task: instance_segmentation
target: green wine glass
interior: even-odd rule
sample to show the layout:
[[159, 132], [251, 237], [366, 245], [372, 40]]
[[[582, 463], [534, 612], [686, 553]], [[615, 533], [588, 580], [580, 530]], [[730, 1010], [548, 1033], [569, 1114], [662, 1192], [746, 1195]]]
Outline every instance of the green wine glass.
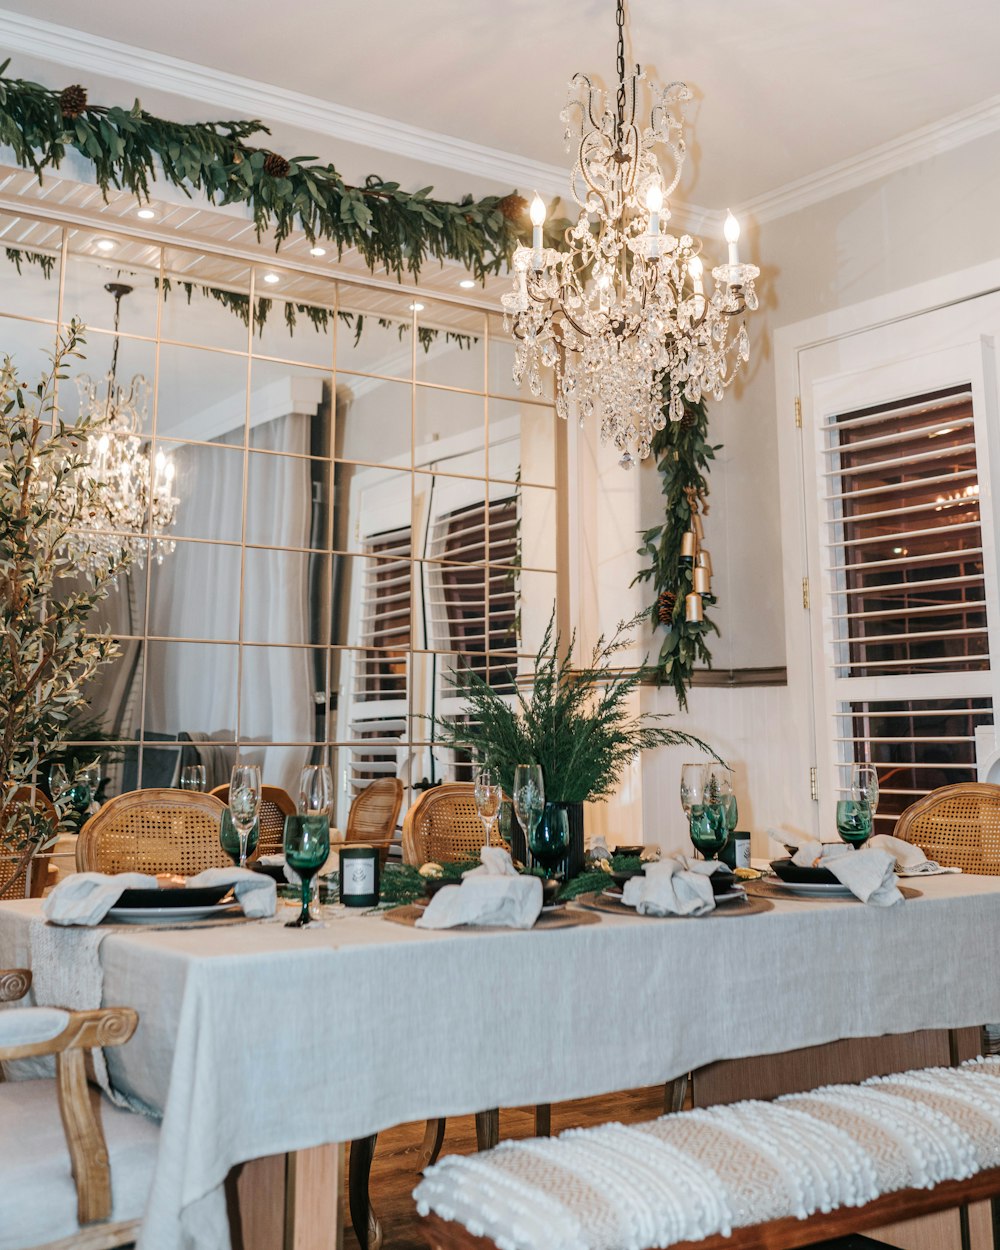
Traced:
[[286, 864], [299, 875], [301, 882], [301, 911], [297, 918], [286, 923], [286, 927], [303, 927], [311, 922], [309, 911], [313, 876], [323, 865], [329, 855], [330, 847], [329, 821], [325, 814], [299, 815], [286, 815], [284, 829], [284, 849]]
[[729, 835], [726, 819], [726, 811], [722, 804], [713, 803], [692, 805], [689, 821], [689, 831], [692, 843], [706, 860], [714, 859], [727, 843]]
[[864, 845], [872, 834], [872, 810], [868, 802], [860, 799], [844, 799], [837, 802], [836, 819], [838, 833], [842, 841], [857, 849]]

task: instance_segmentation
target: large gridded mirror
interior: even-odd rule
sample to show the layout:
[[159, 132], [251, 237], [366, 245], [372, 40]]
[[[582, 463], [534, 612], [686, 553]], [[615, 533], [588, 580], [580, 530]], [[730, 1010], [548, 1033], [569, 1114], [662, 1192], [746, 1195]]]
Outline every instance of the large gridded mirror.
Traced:
[[119, 656], [91, 685], [88, 715], [78, 726], [80, 760], [101, 753], [104, 798], [138, 787], [176, 786], [185, 763], [205, 764], [209, 788], [226, 783], [236, 753], [261, 763], [265, 782], [295, 793], [302, 764], [329, 761], [337, 782], [336, 824], [344, 828], [351, 801], [372, 781], [389, 776], [403, 781], [405, 809], [424, 785], [453, 778], [462, 764], [438, 744], [435, 721], [461, 715], [456, 673], [468, 668], [505, 692], [526, 672], [556, 599], [557, 429], [551, 402], [519, 393], [510, 380], [511, 349], [498, 318], [463, 303], [298, 271], [41, 220], [0, 217], [0, 347], [28, 378], [42, 371], [60, 329], [74, 317], [86, 323], [86, 360], [72, 363], [59, 400], [67, 420], [106, 398], [108, 374], [128, 397], [143, 453], [169, 480], [175, 503], [168, 518], [148, 516], [129, 538], [139, 557], [100, 610], [98, 622], [118, 640]]

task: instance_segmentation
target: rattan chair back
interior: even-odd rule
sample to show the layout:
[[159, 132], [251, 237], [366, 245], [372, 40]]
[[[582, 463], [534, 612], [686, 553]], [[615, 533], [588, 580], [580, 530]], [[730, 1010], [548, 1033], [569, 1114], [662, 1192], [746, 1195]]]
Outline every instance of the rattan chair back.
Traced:
[[[0, 855], [0, 895], [6, 898], [26, 896], [41, 897], [47, 883], [49, 864], [49, 855], [35, 854], [30, 861], [30, 867], [27, 872], [22, 871], [21, 856], [15, 852], [5, 852]], [[40, 789], [27, 786], [20, 786], [11, 797], [14, 802], [32, 801], [35, 809], [48, 819], [54, 832], [58, 827], [58, 814], [51, 800]], [[27, 877], [28, 889], [24, 889]], [[18, 877], [17, 882], [12, 879]]]
[[484, 826], [476, 811], [473, 783], [445, 783], [423, 792], [406, 813], [403, 824], [403, 858], [405, 863], [419, 866], [427, 862], [452, 862], [478, 859], [485, 839]]
[[949, 867], [959, 867], [966, 873], [1000, 875], [1000, 786], [982, 783], [961, 783], [938, 788], [906, 809], [898, 819], [894, 832], [895, 836], [920, 847], [929, 858]]
[[351, 805], [346, 826], [345, 837], [347, 842], [382, 843], [393, 840], [403, 797], [403, 782], [397, 778], [385, 777], [372, 782], [356, 796]]
[[219, 837], [220, 823], [225, 804], [211, 794], [173, 789], [144, 789], [125, 793], [110, 800], [86, 822], [78, 837], [76, 859], [78, 871], [168, 873], [190, 876], [210, 867], [226, 867], [231, 861], [221, 847]]
[[[283, 853], [283, 843], [285, 817], [296, 813], [296, 804], [289, 794], [282, 788], [268, 785], [261, 785], [261, 801], [258, 818], [259, 828], [259, 840], [252, 859]], [[211, 791], [212, 795], [218, 797], [227, 807], [229, 800], [229, 784], [218, 786]]]

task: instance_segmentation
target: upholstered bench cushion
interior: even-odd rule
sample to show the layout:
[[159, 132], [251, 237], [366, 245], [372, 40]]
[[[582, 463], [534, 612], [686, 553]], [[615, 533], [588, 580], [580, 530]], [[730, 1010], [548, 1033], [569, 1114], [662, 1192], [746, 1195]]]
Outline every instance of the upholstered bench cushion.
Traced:
[[861, 1206], [886, 1193], [966, 1178], [983, 1169], [1000, 1165], [1000, 1060], [987, 1058], [953, 1069], [918, 1070], [854, 1085], [835, 1086], [766, 1103], [751, 1101], [673, 1115], [630, 1127], [614, 1124], [563, 1133], [559, 1138], [505, 1142], [492, 1151], [468, 1157], [448, 1156], [428, 1171], [414, 1193], [419, 1212], [458, 1222], [472, 1233], [492, 1239], [501, 1250], [637, 1250], [652, 1246], [663, 1247], [785, 1217], [805, 1218], [818, 1211]]
[[[78, 1233], [76, 1194], [54, 1081], [41, 1079], [0, 1084], [0, 1250], [17, 1250], [46, 1244]], [[157, 1152], [158, 1125], [147, 1118], [114, 1107], [105, 1097], [101, 1099], [101, 1116], [110, 1156], [113, 1208], [112, 1221], [127, 1221], [143, 1216]], [[28, 1015], [27, 1010], [9, 1014]]]

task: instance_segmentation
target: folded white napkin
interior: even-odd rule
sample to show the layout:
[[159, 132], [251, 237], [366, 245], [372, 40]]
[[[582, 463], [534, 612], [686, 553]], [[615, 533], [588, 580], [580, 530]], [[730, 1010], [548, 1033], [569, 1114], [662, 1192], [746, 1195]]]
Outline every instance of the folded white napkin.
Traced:
[[890, 906], [904, 900], [895, 881], [896, 862], [892, 855], [882, 850], [865, 847], [857, 850], [843, 843], [826, 843], [802, 841], [792, 858], [792, 862], [800, 867], [813, 866], [821, 867], [831, 872], [838, 881], [864, 902], [879, 906]]
[[233, 866], [207, 869], [187, 880], [187, 888], [208, 888], [225, 885], [232, 886], [237, 902], [248, 918], [255, 919], [273, 916], [276, 911], [276, 883], [267, 875]]
[[530, 875], [510, 877], [496, 874], [468, 874], [460, 886], [446, 886], [435, 894], [420, 917], [415, 921], [417, 928], [440, 929], [472, 924], [476, 925], [531, 929], [542, 910], [543, 894], [541, 879]]
[[720, 866], [717, 861], [694, 860], [684, 855], [678, 855], [655, 862], [645, 863], [642, 875], [633, 877], [626, 881], [623, 892], [623, 902], [643, 915], [663, 916], [668, 915], [699, 916], [714, 910], [715, 902], [710, 877]]
[[516, 877], [520, 875], [514, 866], [509, 851], [502, 847], [484, 847], [480, 851], [480, 865], [463, 873], [463, 880], [477, 876], [493, 876]]
[[872, 837], [868, 843], [868, 847], [889, 853], [895, 858], [897, 875], [902, 877], [961, 873], [961, 867], [946, 867], [928, 859], [925, 853], [920, 847], [889, 835], [881, 834]]
[[42, 912], [48, 922], [58, 925], [98, 925], [117, 902], [122, 892], [129, 888], [157, 889], [158, 883], [155, 876], [138, 873], [125, 873], [112, 875], [94, 872], [75, 873], [63, 879], [42, 902]]

